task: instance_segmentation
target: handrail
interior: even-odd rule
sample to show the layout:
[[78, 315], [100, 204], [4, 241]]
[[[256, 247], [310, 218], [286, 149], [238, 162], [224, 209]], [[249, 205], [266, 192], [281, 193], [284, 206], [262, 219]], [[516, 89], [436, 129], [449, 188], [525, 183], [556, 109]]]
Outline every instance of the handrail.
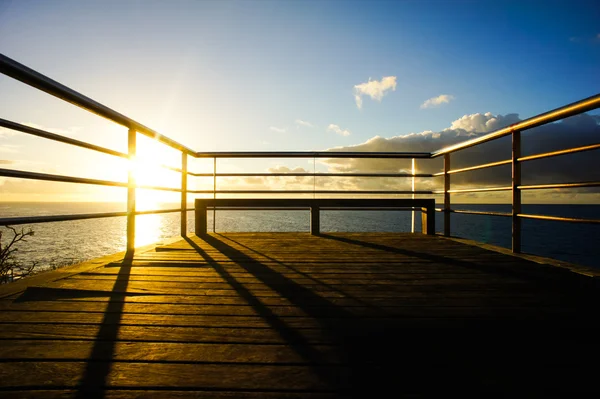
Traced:
[[440, 149], [431, 153], [431, 157], [435, 158], [443, 155], [461, 150], [508, 135], [515, 131], [521, 131], [533, 128], [542, 125], [550, 123], [600, 107], [600, 94], [587, 98], [547, 112], [527, 119], [504, 128], [499, 129], [485, 135], [460, 143]]
[[393, 159], [408, 159], [412, 158], [427, 159], [431, 157], [430, 152], [353, 152], [331, 151], [286, 151], [282, 152], [195, 152], [195, 158], [370, 158]]
[[141, 133], [171, 147], [190, 155], [195, 155], [194, 151], [170, 138], [159, 133], [128, 117], [44, 75], [0, 53], [0, 72], [24, 83], [61, 99], [112, 121], [118, 124]]
[[433, 177], [433, 174], [427, 174], [419, 173], [415, 174], [405, 173], [314, 173], [306, 172], [300, 173], [292, 172], [288, 173], [284, 172], [264, 173], [215, 173], [217, 174], [209, 173], [192, 173], [188, 172], [188, 174], [198, 177], [214, 177], [212, 176], [221, 177]]
[[424, 195], [429, 194], [434, 194], [434, 191], [408, 191], [404, 190], [400, 191], [390, 190], [314, 190], [215, 190], [188, 190], [188, 193], [201, 194], [210, 194], [214, 193], [221, 194], [316, 194], [351, 194], [355, 195], [374, 194], [396, 195], [405, 194], [420, 194]]

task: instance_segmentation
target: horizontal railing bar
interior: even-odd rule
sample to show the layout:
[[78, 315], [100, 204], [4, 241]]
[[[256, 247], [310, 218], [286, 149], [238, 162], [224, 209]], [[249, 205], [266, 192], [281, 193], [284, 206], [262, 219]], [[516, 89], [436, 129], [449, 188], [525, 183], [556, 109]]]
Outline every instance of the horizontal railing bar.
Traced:
[[[24, 217], [18, 217], [0, 218], [0, 226], [13, 225], [33, 224], [55, 222], [69, 221], [91, 219], [127, 216], [127, 212], [109, 212], [107, 213], [77, 214], [59, 215], [34, 216]], [[153, 210], [135, 212], [135, 215], [144, 215], [179, 212], [182, 210], [178, 208], [179, 209]], [[186, 211], [194, 211], [194, 208], [187, 208]]]
[[[512, 187], [508, 186], [509, 187], [493, 187], [483, 188], [461, 189], [456, 189], [448, 190], [449, 193], [461, 193], [478, 192], [499, 191], [507, 191], [512, 190]], [[442, 190], [437, 190], [432, 192], [434, 194], [442, 194], [445, 192]]]
[[29, 172], [0, 168], [0, 176], [7, 177], [36, 180], [51, 181], [86, 184], [110, 186], [123, 187], [128, 187], [127, 183], [104, 180], [84, 178], [69, 176], [49, 174], [34, 172]]
[[181, 192], [181, 188], [176, 188], [157, 186], [137, 185], [134, 187], [137, 189], [153, 190], [160, 191]]
[[514, 131], [522, 131], [553, 122], [600, 107], [600, 94], [598, 94], [587, 98], [547, 112], [527, 119], [509, 126], [479, 137], [438, 150], [431, 153], [431, 157], [435, 158], [445, 154], [461, 150], [511, 134]]
[[[183, 172], [182, 171], [180, 168], [178, 168], [163, 164], [160, 164], [159, 167], [173, 171], [179, 173]], [[188, 174], [190, 174], [189, 171]]]
[[577, 183], [573, 183], [551, 184], [529, 185], [525, 185], [517, 186], [520, 190], [543, 189], [566, 188], [570, 188], [593, 187], [600, 187], [600, 182], [579, 182]]
[[[0, 168], [0, 176], [5, 177], [28, 179], [33, 180], [50, 181], [72, 183], [86, 184], [107, 186], [120, 187], [128, 187], [128, 184], [124, 182], [118, 182], [107, 180], [94, 179], [60, 175], [48, 174], [43, 173], [22, 171]], [[175, 188], [139, 185], [135, 188], [140, 189], [181, 192], [181, 188]]]
[[[138, 215], [144, 215], [157, 214], [168, 213], [181, 212], [181, 208], [174, 208], [170, 209], [156, 210], [138, 211], [133, 214]], [[189, 212], [194, 211], [194, 208], [186, 208], [186, 211]]]
[[600, 144], [591, 145], [573, 148], [562, 150], [532, 155], [518, 158], [518, 162], [532, 161], [530, 160], [542, 159], [556, 156], [576, 153], [593, 150], [600, 149]]
[[[434, 192], [428, 191], [418, 191], [414, 192], [410, 191], [355, 191], [333, 190], [315, 190], [317, 191], [309, 190], [217, 190], [216, 194], [391, 194], [431, 194]], [[193, 191], [189, 190], [188, 193], [199, 194], [211, 194], [215, 192], [212, 190], [199, 190]]]
[[[433, 177], [433, 174], [420, 174], [398, 173], [381, 173], [377, 174], [369, 173], [217, 173], [215, 177]], [[188, 172], [188, 174], [201, 177], [214, 177], [215, 175], [211, 173], [205, 173], [197, 174]]]
[[483, 211], [465, 210], [461, 210], [451, 209], [450, 212], [453, 213], [464, 214], [483, 215], [494, 216], [511, 217], [512, 215], [511, 213], [497, 212]]
[[173, 148], [188, 154], [194, 156], [196, 152], [175, 141], [108, 107], [44, 75], [1, 54], [0, 55], [0, 72], [15, 79], [61, 99], [102, 117], [106, 118], [118, 124], [134, 130]]
[[27, 217], [18, 217], [0, 218], [0, 225], [14, 225], [31, 224], [40, 223], [55, 222], [79, 220], [101, 218], [116, 217], [127, 216], [127, 212], [111, 212], [109, 213], [78, 214], [64, 215], [33, 216]]
[[36, 136], [80, 147], [115, 156], [123, 158], [128, 158], [128, 154], [123, 153], [118, 151], [99, 146], [64, 136], [28, 126], [0, 118], [0, 126]]
[[[446, 173], [451, 174], [452, 174], [476, 170], [493, 167], [510, 164], [512, 163], [512, 160], [502, 160], [504, 161], [500, 161], [484, 164], [468, 167], [459, 169], [451, 170]], [[444, 175], [444, 172], [440, 172], [433, 175], [435, 177]]]
[[194, 154], [198, 158], [387, 158], [395, 159], [426, 158], [430, 158], [430, 153], [426, 152], [340, 152], [334, 151], [330, 152], [324, 151], [299, 151], [295, 152], [290, 152], [198, 152]]
[[[415, 210], [420, 211], [423, 209], [416, 207], [319, 207], [320, 210], [333, 210], [372, 211], [379, 210], [402, 211], [406, 211]], [[216, 210], [254, 210], [285, 211], [291, 210], [298, 211], [303, 211], [312, 209], [309, 207], [216, 207]], [[207, 207], [207, 210], [211, 210], [215, 209], [215, 207]]]
[[566, 217], [550, 216], [544, 215], [522, 214], [517, 214], [518, 217], [526, 219], [533, 219], [546, 220], [559, 221], [577, 223], [600, 224], [600, 219], [596, 219], [574, 218]]

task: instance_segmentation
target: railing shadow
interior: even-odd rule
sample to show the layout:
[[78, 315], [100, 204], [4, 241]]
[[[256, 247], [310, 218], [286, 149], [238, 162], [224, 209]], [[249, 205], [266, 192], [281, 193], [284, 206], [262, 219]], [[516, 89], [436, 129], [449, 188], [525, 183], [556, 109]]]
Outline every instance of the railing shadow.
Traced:
[[105, 392], [115, 353], [119, 330], [125, 304], [125, 300], [127, 296], [126, 292], [129, 281], [132, 264], [132, 256], [126, 256], [122, 263], [112, 290], [109, 295], [106, 309], [90, 354], [87, 360], [86, 366], [77, 393], [76, 398], [81, 399], [103, 399], [105, 396]]
[[318, 284], [319, 284], [348, 298], [362, 306], [370, 308], [375, 314], [384, 315], [385, 313], [381, 308], [348, 293], [330, 284], [324, 282], [290, 265], [280, 261], [260, 251], [259, 251], [229, 237], [216, 233], [222, 240], [226, 240], [234, 243], [250, 251], [284, 267], [295, 273], [313, 281]]
[[[338, 385], [338, 374], [325, 367], [318, 367], [330, 363], [324, 355], [311, 344], [301, 331], [287, 324], [283, 319], [278, 316], [246, 287], [233, 276], [217, 261], [189, 237], [184, 237], [188, 244], [198, 252], [206, 261], [252, 308], [293, 350], [307, 362], [322, 382], [334, 387]], [[282, 295], [280, 284], [284, 284], [289, 288], [282, 297], [287, 299], [296, 306], [301, 296], [311, 305], [303, 308], [307, 313], [314, 312], [315, 303], [330, 308], [333, 304], [309, 290], [297, 284], [249, 256], [239, 251], [227, 244], [211, 236], [207, 235], [202, 237], [205, 241], [265, 284]], [[335, 341], [335, 336], [332, 336], [330, 331], [324, 331], [325, 339], [329, 341]], [[350, 315], [337, 308], [337, 317], [349, 317]], [[344, 363], [345, 353], [338, 351], [338, 359]]]
[[[335, 348], [335, 355], [341, 364], [338, 368], [318, 367], [326, 364], [321, 354], [303, 335], [301, 329], [288, 325], [285, 320], [277, 315], [212, 257], [189, 237], [184, 238], [250, 306], [285, 340], [286, 344], [304, 359], [321, 381], [345, 397], [374, 397], [396, 391], [409, 392], [438, 391], [461, 382], [457, 375], [467, 372], [473, 372], [478, 361], [483, 361], [471, 345], [463, 345], [473, 338], [473, 334], [453, 327], [470, 325], [469, 323], [439, 320], [426, 327], [418, 320], [416, 324], [406, 318], [381, 316], [375, 312], [371, 315], [358, 315], [328, 300], [317, 292], [290, 279], [268, 265], [233, 247], [224, 240], [212, 235], [201, 235], [201, 239], [290, 303], [290, 305], [299, 309], [313, 322], [317, 324], [323, 339]], [[440, 385], [431, 385], [430, 378], [437, 378]]]

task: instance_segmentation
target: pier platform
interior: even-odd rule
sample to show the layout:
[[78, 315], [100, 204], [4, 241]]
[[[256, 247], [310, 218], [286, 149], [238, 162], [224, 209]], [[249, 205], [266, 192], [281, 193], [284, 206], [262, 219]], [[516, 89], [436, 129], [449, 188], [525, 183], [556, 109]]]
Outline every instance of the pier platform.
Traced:
[[482, 395], [521, 397], [572, 397], [600, 391], [598, 380], [600, 345], [598, 279], [561, 268], [545, 265], [442, 237], [405, 233], [336, 233], [314, 236], [307, 233], [224, 233], [195, 236], [138, 250], [132, 261], [124, 261], [120, 254], [45, 273], [0, 287], [0, 396], [6, 398], [317, 398]]

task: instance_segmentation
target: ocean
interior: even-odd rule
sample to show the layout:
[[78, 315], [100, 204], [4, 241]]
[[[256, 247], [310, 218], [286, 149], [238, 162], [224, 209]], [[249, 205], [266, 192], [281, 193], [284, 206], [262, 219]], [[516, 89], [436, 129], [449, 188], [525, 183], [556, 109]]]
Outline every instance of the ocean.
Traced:
[[[35, 230], [34, 235], [18, 247], [17, 258], [24, 262], [38, 262], [38, 269], [58, 267], [125, 250], [126, 217], [111, 218], [37, 224], [15, 227]], [[600, 267], [600, 225], [581, 224], [536, 220], [522, 220], [523, 238], [522, 248], [524, 252], [592, 267]], [[407, 232], [411, 230], [411, 211], [321, 211], [321, 232]], [[216, 222], [216, 232], [249, 231], [309, 231], [309, 211], [217, 211]], [[452, 214], [452, 235], [509, 248], [511, 243], [511, 220], [507, 217], [456, 214]], [[0, 202], [0, 217], [47, 215], [124, 211], [124, 205], [119, 203], [18, 203]], [[136, 245], [144, 245], [170, 238], [179, 234], [179, 213], [137, 216], [137, 229]], [[523, 205], [523, 212], [547, 215], [600, 219], [600, 205]], [[510, 205], [496, 204], [453, 204], [453, 208], [479, 211], [510, 212]], [[436, 231], [443, 232], [442, 213], [436, 213]], [[188, 231], [193, 231], [194, 212], [188, 212]], [[208, 212], [208, 230], [212, 230], [212, 212]], [[420, 231], [420, 214], [416, 212], [416, 231]], [[176, 208], [174, 204], [162, 204], [161, 209]]]

